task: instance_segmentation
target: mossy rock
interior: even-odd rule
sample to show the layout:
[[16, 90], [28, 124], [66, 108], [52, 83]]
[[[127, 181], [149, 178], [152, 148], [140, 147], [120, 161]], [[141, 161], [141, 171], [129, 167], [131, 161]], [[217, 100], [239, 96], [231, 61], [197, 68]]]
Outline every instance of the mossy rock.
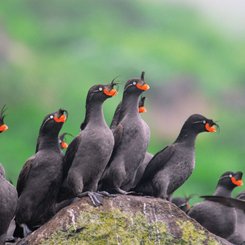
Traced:
[[173, 204], [157, 198], [152, 198], [133, 196], [122, 196], [120, 195], [114, 198], [104, 198], [103, 206], [97, 207], [93, 207], [89, 199], [84, 197], [57, 213], [55, 217], [19, 243], [19, 244], [34, 245], [38, 244], [47, 245], [68, 245], [78, 244], [85, 245], [90, 244], [94, 245], [127, 244], [137, 244], [141, 245], [154, 244], [189, 244], [204, 245], [227, 244], [231, 244], [226, 241], [210, 233], [196, 222], [187, 216]]

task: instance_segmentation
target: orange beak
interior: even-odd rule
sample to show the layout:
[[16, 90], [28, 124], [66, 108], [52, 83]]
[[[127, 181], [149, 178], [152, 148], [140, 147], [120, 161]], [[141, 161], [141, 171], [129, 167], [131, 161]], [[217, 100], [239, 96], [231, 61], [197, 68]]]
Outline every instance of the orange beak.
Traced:
[[1, 133], [7, 130], [8, 130], [8, 126], [5, 124], [4, 124], [0, 126], [0, 131]]
[[66, 115], [62, 114], [58, 119], [58, 117], [54, 117], [54, 121], [58, 123], [64, 123], [65, 122], [67, 118]]
[[243, 184], [243, 183], [242, 179], [238, 180], [237, 180], [233, 177], [231, 177], [231, 180], [234, 185], [238, 186], [242, 186]]
[[213, 132], [211, 133], [216, 132], [216, 128], [215, 125], [211, 126], [209, 125], [211, 124], [207, 123], [205, 125], [205, 129], [209, 132]]
[[138, 111], [140, 112], [138, 113], [143, 113], [147, 112], [147, 111], [146, 107], [142, 106], [140, 107], [139, 107]]
[[105, 95], [106, 93], [106, 95], [111, 97], [117, 95], [117, 91], [118, 90], [114, 89], [109, 90], [105, 88], [103, 91]]
[[66, 142], [62, 141], [60, 144], [62, 149], [67, 149], [68, 148], [68, 144]]
[[137, 83], [136, 86], [138, 89], [145, 91], [150, 89], [150, 86], [149, 85], [145, 83], [146, 84], [141, 85]]

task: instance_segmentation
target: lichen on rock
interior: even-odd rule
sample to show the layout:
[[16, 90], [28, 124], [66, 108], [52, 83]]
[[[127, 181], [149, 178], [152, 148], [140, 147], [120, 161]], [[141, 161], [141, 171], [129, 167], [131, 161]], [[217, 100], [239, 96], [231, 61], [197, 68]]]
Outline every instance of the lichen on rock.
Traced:
[[19, 243], [20, 244], [27, 244], [34, 245], [39, 244], [46, 245], [67, 244], [72, 245], [79, 244], [84, 245], [91, 244], [95, 245], [112, 244], [137, 244], [141, 245], [154, 244], [191, 244], [204, 245], [230, 244], [224, 240], [210, 233], [196, 222], [188, 217], [188, 216], [174, 205], [166, 201], [156, 198], [152, 198], [133, 196], [123, 196], [119, 195], [114, 198], [105, 198], [102, 206], [96, 208], [92, 206], [88, 198], [83, 198], [77, 201], [68, 207], [63, 209], [48, 222]]

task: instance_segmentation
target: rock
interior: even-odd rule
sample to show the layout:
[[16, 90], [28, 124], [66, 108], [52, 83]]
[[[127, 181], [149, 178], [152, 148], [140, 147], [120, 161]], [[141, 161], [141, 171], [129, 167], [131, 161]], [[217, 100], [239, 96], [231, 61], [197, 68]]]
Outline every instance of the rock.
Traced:
[[78, 200], [71, 205], [63, 209], [59, 212], [48, 222], [37, 230], [21, 241], [17, 244], [33, 245], [40, 244], [46, 245], [59, 244], [67, 244], [71, 245], [76, 244], [91, 244], [95, 245], [112, 244], [194, 244], [201, 245], [230, 244], [230, 243], [210, 233], [199, 224], [190, 218], [183, 212], [171, 203], [161, 199], [135, 196], [123, 196], [119, 195], [114, 198], [104, 198], [103, 206], [97, 207], [93, 207], [90, 200], [86, 197]]

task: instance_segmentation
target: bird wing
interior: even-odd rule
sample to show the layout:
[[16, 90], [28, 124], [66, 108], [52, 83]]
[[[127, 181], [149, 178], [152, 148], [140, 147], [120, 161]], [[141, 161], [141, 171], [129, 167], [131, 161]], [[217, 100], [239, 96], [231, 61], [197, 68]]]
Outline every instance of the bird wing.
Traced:
[[203, 199], [210, 201], [217, 202], [226, 206], [231, 207], [232, 207], [243, 210], [245, 213], [245, 201], [243, 200], [241, 200], [233, 198], [226, 197], [220, 196], [201, 196], [201, 198], [205, 198]]
[[71, 143], [69, 145], [67, 149], [66, 153], [64, 157], [63, 174], [64, 179], [66, 177], [69, 170], [73, 161], [78, 148], [78, 146], [80, 142], [81, 139], [80, 134], [79, 136], [75, 137]]
[[175, 148], [174, 145], [171, 145], [166, 147], [155, 155], [148, 164], [146, 168], [142, 178], [140, 182], [142, 181], [144, 182], [148, 180], [153, 178], [153, 177], [159, 170], [164, 168], [165, 164], [167, 163], [174, 153], [175, 152]]
[[113, 132], [114, 138], [114, 143], [115, 141], [114, 146], [113, 152], [117, 150], [118, 146], [119, 146], [122, 139], [123, 131], [123, 126], [120, 122]]
[[26, 162], [23, 167], [19, 175], [17, 183], [17, 188], [18, 196], [20, 196], [24, 188], [26, 183], [31, 169], [36, 156], [35, 155], [31, 157], [26, 161]]

